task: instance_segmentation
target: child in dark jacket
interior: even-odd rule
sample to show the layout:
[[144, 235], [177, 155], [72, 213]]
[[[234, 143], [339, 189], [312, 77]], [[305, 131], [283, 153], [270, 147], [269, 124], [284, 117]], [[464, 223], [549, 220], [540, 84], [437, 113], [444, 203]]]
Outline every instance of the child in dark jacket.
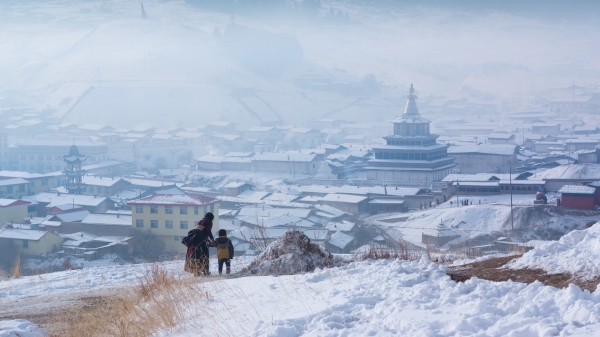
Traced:
[[227, 238], [227, 233], [225, 229], [220, 229], [218, 233], [219, 237], [215, 240], [217, 249], [218, 267], [219, 275], [222, 275], [223, 264], [227, 265], [226, 266], [226, 274], [230, 274], [230, 264], [231, 260], [234, 256], [234, 248], [231, 240]]

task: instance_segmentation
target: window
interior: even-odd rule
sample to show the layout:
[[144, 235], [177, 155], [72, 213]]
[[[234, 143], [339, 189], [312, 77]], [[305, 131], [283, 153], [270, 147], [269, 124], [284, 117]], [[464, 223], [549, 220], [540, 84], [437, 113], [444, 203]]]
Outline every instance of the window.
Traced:
[[30, 172], [34, 172], [35, 170], [35, 166], [33, 165], [32, 164], [29, 168]]
[[158, 214], [158, 206], [150, 206], [150, 213], [153, 214]]
[[52, 170], [52, 166], [47, 166], [47, 168], [46, 168], [48, 172], [51, 172]]
[[23, 249], [28, 249], [28, 240], [23, 240]]
[[211, 204], [210, 207], [210, 212], [213, 212], [214, 214], [214, 204]]
[[52, 156], [48, 156], [46, 157], [48, 161], [51, 161], [52, 160]]
[[30, 181], [30, 185], [32, 188], [35, 187], [35, 181]]
[[21, 192], [25, 192], [25, 185], [23, 184], [18, 186], [18, 191]]
[[55, 160], [58, 161], [62, 160], [61, 159], [61, 157], [59, 156], [55, 156]]
[[13, 194], [13, 186], [7, 186], [7, 193], [11, 194], [12, 192]]
[[[42, 179], [41, 182], [41, 186], [48, 186], [48, 179]], [[33, 188], [33, 185], [32, 186]]]
[[42, 155], [38, 155], [38, 160], [41, 161], [43, 160], [43, 156]]
[[135, 206], [136, 212], [137, 213], [143, 213], [143, 205], [137, 205]]
[[203, 209], [203, 214], [205, 214], [209, 211], [208, 210], [207, 206], [204, 206]]
[[171, 220], [166, 220], [165, 223], [165, 228], [170, 229], [174, 228], [173, 227], [173, 221]]
[[22, 171], [27, 171], [27, 167], [24, 165], [22, 165], [21, 168]]
[[151, 224], [151, 228], [158, 228], [158, 220], [150, 220]]
[[34, 155], [30, 155], [29, 158], [31, 160], [35, 160], [35, 156]]
[[179, 236], [174, 236], [174, 240], [177, 241], [181, 240], [180, 239]]
[[180, 221], [180, 229], [188, 229], [188, 221]]
[[199, 207], [195, 206], [197, 207], [194, 207], [194, 215], [198, 215], [199, 213]]
[[185, 215], [189, 214], [188, 213], [188, 211], [187, 206], [181, 206], [179, 207], [180, 211], [180, 214]]
[[171, 206], [165, 206], [165, 214], [173, 214], [173, 207]]
[[55, 169], [56, 171], [60, 171], [61, 169], [61, 167], [60, 166], [56, 166]]
[[26, 160], [26, 156], [25, 155], [21, 155], [21, 160]]
[[144, 227], [144, 223], [143, 219], [136, 219], [136, 227], [138, 228], [142, 228]]

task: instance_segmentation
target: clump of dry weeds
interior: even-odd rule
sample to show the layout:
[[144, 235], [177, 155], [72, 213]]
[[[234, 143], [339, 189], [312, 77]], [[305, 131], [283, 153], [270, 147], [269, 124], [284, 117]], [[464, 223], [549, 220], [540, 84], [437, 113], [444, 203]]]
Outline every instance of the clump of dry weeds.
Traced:
[[170, 329], [181, 328], [187, 317], [186, 310], [193, 302], [210, 299], [208, 293], [199, 293], [197, 286], [202, 280], [197, 278], [176, 276], [158, 264], [153, 264], [138, 283], [119, 292], [113, 296], [95, 298], [89, 306], [72, 308], [59, 312], [54, 321], [59, 323], [53, 325], [52, 329], [48, 331], [50, 336], [72, 337], [96, 337], [100, 336], [139, 337], [150, 336], [158, 332]]
[[396, 259], [412, 261], [420, 259], [421, 255], [415, 250], [408, 247], [409, 246], [400, 242], [397, 246], [391, 247], [384, 246], [372, 244], [365, 250], [355, 253], [351, 260], [352, 261], [358, 261], [388, 259]]

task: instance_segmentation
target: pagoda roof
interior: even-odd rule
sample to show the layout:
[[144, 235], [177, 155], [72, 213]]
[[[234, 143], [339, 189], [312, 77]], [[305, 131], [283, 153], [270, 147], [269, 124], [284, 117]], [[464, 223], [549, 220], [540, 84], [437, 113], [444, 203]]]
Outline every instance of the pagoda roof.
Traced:
[[64, 175], [69, 176], [83, 176], [88, 172], [85, 170], [81, 170], [76, 172], [72, 172], [68, 171], [64, 170], [66, 171], [63, 171]]
[[385, 145], [381, 146], [373, 147], [373, 150], [418, 150], [425, 151], [441, 149], [449, 147], [447, 146], [449, 145], [441, 144], [434, 144], [436, 145], [422, 146], [416, 145], [412, 146], [394, 145]]
[[431, 123], [431, 121], [427, 119], [419, 117], [409, 117], [405, 115], [401, 117], [403, 118], [396, 118], [396, 119], [392, 121], [392, 123], [397, 124], [424, 124]]
[[80, 155], [74, 156], [68, 155], [70, 156], [63, 156], [63, 160], [69, 162], [74, 162], [78, 161], [82, 162], [88, 159], [88, 158], [89, 157]]

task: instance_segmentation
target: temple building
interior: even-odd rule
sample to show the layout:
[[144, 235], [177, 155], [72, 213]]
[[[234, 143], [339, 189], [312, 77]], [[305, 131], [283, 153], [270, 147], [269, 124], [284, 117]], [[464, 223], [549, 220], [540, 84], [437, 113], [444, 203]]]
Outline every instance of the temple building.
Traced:
[[61, 157], [67, 166], [63, 172], [65, 176], [65, 184], [64, 186], [70, 194], [81, 194], [86, 188], [86, 184], [82, 183], [82, 179], [86, 172], [82, 167], [82, 162], [88, 159], [88, 157], [80, 154], [77, 146], [73, 144], [70, 148], [68, 155]]
[[372, 148], [376, 157], [368, 161], [363, 169], [366, 173], [366, 180], [418, 182], [430, 182], [441, 181], [446, 175], [450, 174], [455, 166], [454, 160], [447, 155], [448, 145], [438, 144], [435, 140], [440, 136], [430, 133], [430, 121], [421, 117], [416, 104], [417, 97], [414, 93], [414, 88], [411, 83], [404, 113], [393, 121], [394, 127], [394, 135], [383, 137], [386, 141], [386, 145]]

